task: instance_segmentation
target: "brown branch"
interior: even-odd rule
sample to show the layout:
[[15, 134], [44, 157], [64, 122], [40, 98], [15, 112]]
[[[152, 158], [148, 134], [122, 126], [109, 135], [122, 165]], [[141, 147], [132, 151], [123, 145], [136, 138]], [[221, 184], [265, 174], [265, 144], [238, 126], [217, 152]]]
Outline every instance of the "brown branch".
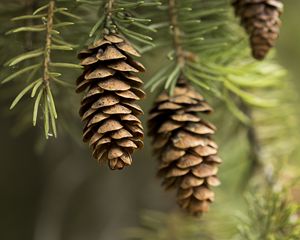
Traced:
[[181, 40], [181, 32], [178, 23], [178, 18], [176, 6], [176, 0], [169, 0], [168, 4], [169, 6], [169, 17], [173, 31], [173, 43], [175, 48], [175, 52], [177, 60], [178, 65], [182, 68], [184, 67], [185, 63], [185, 56], [184, 51], [182, 47]]
[[[249, 157], [251, 161], [250, 166], [249, 172], [248, 176], [244, 177], [248, 180], [253, 174], [253, 173], [261, 169], [262, 169], [261, 154], [261, 148], [260, 143], [256, 129], [253, 125], [249, 125], [251, 126], [247, 126], [247, 136], [250, 147], [250, 155]], [[241, 110], [246, 114], [251, 121], [252, 124], [253, 122], [253, 116], [251, 108], [241, 101], [240, 106]]]
[[43, 65], [44, 67], [43, 80], [46, 87], [49, 83], [50, 78], [49, 73], [49, 66], [51, 61], [50, 57], [51, 51], [52, 35], [53, 25], [53, 19], [55, 7], [55, 0], [50, 0], [48, 10], [47, 22], [46, 31], [46, 41], [45, 46], [44, 61]]

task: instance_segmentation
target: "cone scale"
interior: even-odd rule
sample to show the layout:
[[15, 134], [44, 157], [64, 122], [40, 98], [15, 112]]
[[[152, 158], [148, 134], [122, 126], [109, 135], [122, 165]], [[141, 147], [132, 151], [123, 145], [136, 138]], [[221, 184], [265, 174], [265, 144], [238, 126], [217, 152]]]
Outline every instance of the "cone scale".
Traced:
[[143, 64], [133, 60], [131, 56], [141, 56], [122, 36], [115, 34], [110, 34], [97, 41], [86, 49], [82, 50], [78, 56], [84, 69], [83, 74], [77, 79], [77, 92], [86, 92], [81, 102], [80, 115], [84, 124], [83, 137], [83, 141], [88, 143], [93, 153], [93, 157], [99, 161], [99, 163], [107, 162], [111, 169], [121, 169], [132, 164], [132, 153], [137, 149], [143, 147], [143, 128], [138, 116], [144, 113], [136, 101], [142, 99], [145, 94], [141, 88], [143, 81], [134, 74], [145, 71]]
[[211, 112], [211, 108], [199, 93], [182, 81], [179, 81], [171, 97], [166, 91], [157, 98], [154, 108], [150, 111], [149, 122], [149, 135], [153, 137], [153, 144], [154, 150], [159, 156], [159, 167], [158, 176], [163, 179], [163, 185], [167, 189], [177, 189], [177, 201], [180, 207], [185, 210], [190, 214], [197, 215], [208, 211], [210, 203], [214, 202], [214, 193], [210, 187], [218, 186], [220, 182], [216, 175], [218, 170], [218, 166], [222, 161], [217, 155], [218, 145], [210, 138], [216, 129], [211, 123], [204, 121], [198, 113], [207, 114]]

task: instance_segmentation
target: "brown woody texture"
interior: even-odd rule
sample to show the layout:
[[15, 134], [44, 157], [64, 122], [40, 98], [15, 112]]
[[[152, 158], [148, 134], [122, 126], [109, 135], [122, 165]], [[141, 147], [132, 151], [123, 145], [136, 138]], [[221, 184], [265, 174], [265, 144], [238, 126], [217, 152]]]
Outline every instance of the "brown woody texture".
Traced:
[[149, 122], [149, 135], [153, 136], [153, 144], [154, 150], [159, 156], [159, 167], [158, 176], [163, 179], [163, 185], [167, 189], [177, 189], [177, 199], [179, 206], [190, 214], [197, 215], [208, 211], [210, 203], [214, 201], [214, 193], [211, 189], [212, 186], [218, 186], [220, 182], [216, 175], [218, 170], [218, 166], [222, 161], [217, 155], [218, 145], [211, 139], [211, 135], [215, 133], [216, 128], [210, 123], [203, 120], [197, 113], [206, 114], [210, 113], [212, 109], [198, 92], [181, 80], [177, 85], [172, 96], [165, 91], [156, 99], [154, 108], [150, 111]]
[[234, 0], [233, 5], [235, 9], [235, 14], [241, 18], [241, 23], [244, 27], [250, 38], [250, 43], [252, 50], [252, 54], [255, 59], [261, 60], [265, 58], [270, 49], [274, 46], [279, 34], [281, 23], [280, 16], [283, 10], [283, 3], [279, 0]]
[[138, 116], [143, 113], [142, 109], [135, 102], [143, 98], [145, 94], [141, 89], [143, 83], [141, 79], [134, 75], [134, 73], [143, 72], [144, 68], [142, 64], [133, 60], [130, 55], [135, 56], [141, 56], [122, 36], [114, 34], [110, 34], [97, 41], [86, 49], [82, 50], [79, 54], [84, 71], [77, 81], [77, 92], [86, 92], [81, 102], [80, 115], [85, 124], [84, 126], [83, 141], [88, 143], [93, 152], [93, 157], [100, 162], [98, 163], [107, 162], [111, 169], [120, 169], [132, 163], [132, 153], [137, 149], [143, 147], [143, 128]]

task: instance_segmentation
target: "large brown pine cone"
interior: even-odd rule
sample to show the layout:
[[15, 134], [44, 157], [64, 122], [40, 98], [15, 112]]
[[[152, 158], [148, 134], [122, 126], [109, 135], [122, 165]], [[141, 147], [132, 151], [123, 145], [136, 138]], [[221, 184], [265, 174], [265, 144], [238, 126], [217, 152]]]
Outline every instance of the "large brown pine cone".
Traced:
[[217, 146], [215, 142], [211, 140], [211, 135], [215, 133], [216, 128], [210, 123], [203, 120], [197, 113], [207, 114], [213, 111], [201, 95], [181, 81], [176, 87], [172, 96], [165, 91], [157, 98], [154, 108], [150, 111], [149, 122], [149, 135], [153, 136], [153, 146], [155, 151], [159, 156], [159, 171], [158, 175], [163, 179], [163, 185], [168, 189], [173, 188], [177, 189], [177, 194], [178, 204], [189, 213], [196, 215], [208, 211], [210, 203], [214, 201], [214, 193], [211, 189], [211, 186], [218, 186], [220, 182], [216, 175], [218, 170], [218, 166], [222, 161], [217, 155]]
[[144, 71], [143, 65], [133, 60], [129, 55], [139, 56], [139, 53], [126, 41], [120, 35], [107, 35], [79, 53], [79, 58], [84, 69], [83, 74], [77, 79], [77, 92], [87, 91], [81, 103], [80, 115], [85, 123], [83, 138], [84, 142], [89, 142], [89, 145], [93, 151], [94, 158], [101, 162], [108, 162], [110, 169], [120, 169], [132, 163], [132, 159], [131, 155], [134, 150], [143, 146], [143, 129], [138, 116], [143, 113], [142, 109], [134, 102], [143, 98], [145, 94], [140, 88], [143, 83], [141, 79], [132, 74]]
[[241, 18], [241, 24], [243, 25], [250, 37], [250, 41], [253, 57], [259, 60], [264, 59], [269, 50], [274, 46], [276, 41], [278, 37], [281, 24], [280, 16], [283, 10], [283, 3], [279, 0], [234, 0], [233, 3], [235, 10], [236, 15]]

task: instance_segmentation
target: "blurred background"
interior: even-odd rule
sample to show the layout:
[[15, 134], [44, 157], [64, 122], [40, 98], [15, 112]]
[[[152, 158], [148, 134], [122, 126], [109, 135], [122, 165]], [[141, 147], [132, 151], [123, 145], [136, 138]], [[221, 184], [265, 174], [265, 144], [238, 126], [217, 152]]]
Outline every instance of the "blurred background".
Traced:
[[[58, 139], [50, 139], [44, 147], [45, 141], [37, 141], [40, 132], [32, 128], [20, 134], [16, 134], [17, 122], [10, 117], [8, 107], [12, 99], [5, 96], [8, 90], [0, 88], [1, 107], [0, 120], [1, 135], [0, 140], [1, 163], [0, 172], [0, 239], [11, 240], [114, 240], [124, 239], [124, 230], [139, 225], [141, 213], [145, 210], [152, 210], [168, 213], [177, 210], [173, 193], [166, 193], [160, 186], [160, 182], [156, 177], [156, 161], [153, 155], [148, 137], [143, 151], [138, 151], [134, 156], [134, 164], [130, 167], [123, 171], [111, 171], [105, 166], [99, 167], [97, 162], [93, 160], [87, 146], [75, 140], [67, 134], [61, 134]], [[247, 165], [247, 157], [242, 155], [244, 150], [243, 143], [245, 135], [236, 136], [239, 147], [225, 145], [221, 150], [224, 159], [224, 163], [221, 169], [221, 178], [224, 183], [217, 194], [217, 204], [207, 218], [230, 211], [235, 214], [242, 205], [242, 195], [235, 194], [239, 191], [239, 178], [243, 173], [242, 169]], [[278, 61], [287, 68], [297, 92], [300, 92], [300, 34], [299, 27], [300, 17], [299, 13], [300, 1], [285, 0], [285, 10], [281, 35], [277, 45], [278, 53]], [[1, 41], [5, 41], [4, 26], [13, 13], [9, 12], [1, 17]], [[145, 113], [149, 110], [153, 96], [149, 96], [143, 103]], [[222, 234], [224, 240], [234, 231], [229, 223], [223, 223], [230, 225]], [[7, 0], [0, 0], [0, 8], [12, 1]], [[81, 128], [80, 120], [76, 119], [74, 124]], [[231, 158], [226, 157], [226, 152], [231, 149]], [[80, 133], [72, 133], [80, 140]], [[217, 136], [220, 142], [227, 140]], [[3, 48], [0, 54], [7, 54]], [[149, 61], [145, 64], [149, 68]]]

